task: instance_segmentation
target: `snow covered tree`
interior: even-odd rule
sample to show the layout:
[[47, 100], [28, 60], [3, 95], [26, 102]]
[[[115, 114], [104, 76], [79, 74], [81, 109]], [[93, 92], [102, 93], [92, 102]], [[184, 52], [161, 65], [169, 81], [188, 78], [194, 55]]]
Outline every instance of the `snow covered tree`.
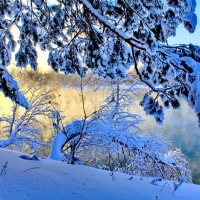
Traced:
[[[4, 0], [0, 2], [0, 89], [15, 102], [27, 108], [28, 104], [26, 100], [20, 92], [16, 83], [6, 69], [10, 62], [11, 58], [11, 52], [15, 50], [16, 42], [12, 34], [12, 27], [19, 29], [20, 35], [17, 40], [19, 48], [15, 55], [16, 65], [20, 67], [25, 67], [29, 64], [35, 71], [37, 67], [37, 45], [41, 50], [49, 52], [48, 63], [56, 72], [61, 71], [66, 74], [77, 73], [81, 76], [85, 75], [86, 70], [90, 70], [94, 73], [104, 77], [108, 76], [114, 78], [121, 77], [126, 78], [126, 69], [133, 65], [140, 80], [148, 86], [151, 91], [147, 93], [141, 103], [147, 115], [153, 115], [158, 123], [162, 123], [163, 119], [163, 107], [180, 108], [178, 97], [184, 97], [190, 106], [195, 110], [200, 122], [200, 91], [199, 87], [200, 73], [200, 47], [190, 44], [182, 44], [174, 46], [168, 45], [167, 41], [169, 37], [175, 35], [178, 25], [182, 23], [188, 32], [194, 33], [197, 22], [197, 17], [195, 13], [196, 0], [122, 0], [111, 1], [109, 0], [53, 0], [51, 5], [46, 0], [32, 0], [28, 1], [18, 0]], [[140, 61], [143, 65], [140, 70], [139, 65]]]
[[[151, 132], [149, 136], [145, 136], [139, 126], [142, 121], [141, 117], [135, 114], [129, 112], [130, 107], [134, 105], [134, 98], [137, 94], [134, 83], [127, 88], [127, 85], [123, 85], [119, 78], [116, 82], [112, 82], [112, 85], [108, 88], [112, 87], [112, 91], [104, 101], [98, 110], [89, 113], [86, 109], [83, 84], [81, 84], [80, 95], [83, 107], [83, 118], [80, 120], [74, 120], [69, 124], [63, 125], [59, 127], [60, 132], [55, 137], [53, 141], [49, 158], [52, 159], [65, 161], [72, 164], [79, 162], [88, 165], [113, 171], [119, 171], [131, 174], [137, 174], [141, 176], [152, 177], [161, 177], [167, 179], [178, 180], [184, 175], [186, 182], [191, 182], [191, 173], [186, 164], [183, 155], [176, 153], [168, 153], [167, 145], [170, 143], [165, 141], [163, 137], [157, 133]], [[175, 159], [171, 156], [175, 154]]]
[[31, 80], [28, 77], [28, 72], [19, 73], [19, 71], [16, 75], [21, 89], [23, 93], [29, 101], [29, 108], [25, 109], [21, 107], [17, 104], [13, 103], [11, 112], [8, 114], [1, 114], [0, 121], [1, 130], [0, 131], [0, 148], [6, 148], [16, 150], [23, 152], [36, 154], [39, 156], [44, 156], [44, 148], [50, 148], [51, 144], [51, 137], [47, 140], [43, 133], [46, 124], [44, 124], [42, 118], [46, 117], [48, 120], [48, 116], [54, 111], [50, 103], [55, 98], [54, 91], [55, 88], [49, 86], [47, 87], [43, 86], [43, 78], [35, 73]]

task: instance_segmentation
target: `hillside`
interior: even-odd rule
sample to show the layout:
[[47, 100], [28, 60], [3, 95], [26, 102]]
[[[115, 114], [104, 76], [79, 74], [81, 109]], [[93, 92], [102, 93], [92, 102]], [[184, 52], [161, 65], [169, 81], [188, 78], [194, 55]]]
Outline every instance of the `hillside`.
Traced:
[[114, 173], [114, 177], [110, 176], [110, 172], [97, 169], [80, 165], [70, 165], [66, 163], [50, 160], [42, 160], [38, 161], [34, 160], [25, 160], [19, 157], [21, 153], [15, 151], [0, 149], [0, 174], [6, 161], [8, 162], [6, 172], [0, 175], [0, 200], [27, 200], [31, 199], [44, 200], [107, 200], [105, 199], [114, 200], [182, 200], [198, 200], [200, 196], [200, 185], [190, 184], [185, 183], [173, 193], [173, 182], [170, 181], [163, 187], [166, 182], [165, 180], [151, 184], [151, 178], [141, 178], [137, 176], [130, 177], [130, 175], [119, 173]]

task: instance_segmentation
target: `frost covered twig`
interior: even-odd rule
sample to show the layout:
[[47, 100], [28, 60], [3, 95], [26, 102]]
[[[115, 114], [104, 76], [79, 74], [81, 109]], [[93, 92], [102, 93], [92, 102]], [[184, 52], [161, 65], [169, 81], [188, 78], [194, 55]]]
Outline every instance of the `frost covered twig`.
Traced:
[[4, 172], [6, 175], [6, 170], [8, 163], [8, 162], [7, 160], [3, 167], [1, 172], [1, 176]]
[[167, 184], [170, 189], [170, 186], [168, 182], [169, 181], [166, 181], [161, 190], [161, 192], [164, 188], [166, 184]]

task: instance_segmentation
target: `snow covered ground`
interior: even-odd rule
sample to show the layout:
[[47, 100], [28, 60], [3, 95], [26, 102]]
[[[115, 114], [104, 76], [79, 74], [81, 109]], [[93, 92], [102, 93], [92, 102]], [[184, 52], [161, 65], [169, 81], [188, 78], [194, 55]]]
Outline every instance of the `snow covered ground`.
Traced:
[[28, 199], [35, 200], [105, 200], [114, 200], [196, 200], [200, 199], [200, 185], [188, 184], [185, 183], [173, 193], [173, 182], [170, 181], [163, 187], [166, 182], [165, 180], [159, 182], [154, 185], [150, 183], [152, 179], [144, 178], [140, 179], [140, 177], [135, 176], [130, 180], [130, 175], [119, 173], [114, 173], [114, 178], [110, 176], [110, 172], [79, 165], [69, 165], [63, 162], [48, 160], [42, 160], [38, 161], [34, 160], [25, 160], [19, 157], [21, 153], [4, 149], [0, 149], [0, 174], [6, 161], [8, 162], [6, 172], [0, 175], [0, 200], [24, 200]]

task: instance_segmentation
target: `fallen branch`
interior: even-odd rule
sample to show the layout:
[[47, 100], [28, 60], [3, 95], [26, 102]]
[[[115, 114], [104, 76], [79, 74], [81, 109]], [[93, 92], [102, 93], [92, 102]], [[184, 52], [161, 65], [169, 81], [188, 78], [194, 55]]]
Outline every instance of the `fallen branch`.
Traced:
[[8, 162], [7, 160], [6, 163], [5, 163], [1, 172], [1, 176], [3, 173], [3, 171], [6, 175], [6, 170]]
[[173, 181], [174, 189], [173, 193], [184, 183], [185, 179], [183, 176], [180, 180], [181, 181], [177, 184], [174, 182]]
[[21, 173], [34, 169], [38, 169], [40, 167], [32, 167], [34, 168], [30, 168], [21, 172]]
[[168, 185], [170, 190], [170, 186], [168, 182], [166, 181], [161, 190], [162, 191], [166, 185], [167, 183]]

